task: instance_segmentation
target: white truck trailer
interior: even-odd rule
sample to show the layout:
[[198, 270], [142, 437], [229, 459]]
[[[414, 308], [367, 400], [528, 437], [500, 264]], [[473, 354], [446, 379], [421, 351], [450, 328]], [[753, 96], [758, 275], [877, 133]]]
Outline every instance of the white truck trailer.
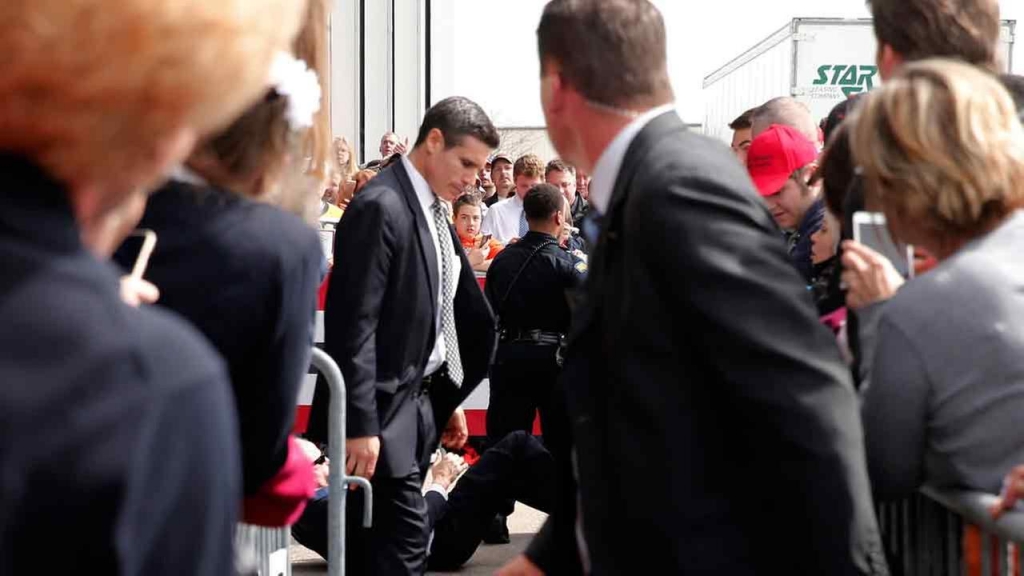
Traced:
[[[706, 77], [703, 83], [705, 102], [704, 133], [725, 141], [732, 137], [728, 124], [745, 111], [774, 97], [790, 95], [809, 105], [816, 119], [824, 118], [836, 104], [851, 95], [869, 90], [881, 82], [876, 65], [876, 42], [871, 19], [797, 18], [767, 38]], [[1015, 21], [1003, 21], [1000, 49], [1004, 70], [1011, 70]]]

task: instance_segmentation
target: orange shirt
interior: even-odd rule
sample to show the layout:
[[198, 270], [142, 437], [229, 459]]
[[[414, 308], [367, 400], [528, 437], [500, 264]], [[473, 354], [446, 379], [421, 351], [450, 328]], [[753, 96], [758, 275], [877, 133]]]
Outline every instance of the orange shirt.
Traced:
[[[487, 261], [491, 260], [504, 249], [504, 245], [492, 238], [488, 240], [488, 245], [490, 248], [490, 252], [486, 259]], [[479, 235], [475, 238], [465, 238], [460, 235], [460, 240], [464, 248], [467, 252], [478, 245], [483, 235]]]

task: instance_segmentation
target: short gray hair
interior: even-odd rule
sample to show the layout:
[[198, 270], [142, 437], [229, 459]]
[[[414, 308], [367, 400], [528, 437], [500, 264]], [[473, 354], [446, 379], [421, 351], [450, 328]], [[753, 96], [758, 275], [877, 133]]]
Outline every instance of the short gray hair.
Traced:
[[769, 101], [754, 110], [751, 120], [752, 124], [752, 136], [755, 138], [771, 126], [776, 124], [793, 127], [815, 144], [819, 142], [818, 124], [814, 120], [808, 106], [791, 97], [779, 97]]

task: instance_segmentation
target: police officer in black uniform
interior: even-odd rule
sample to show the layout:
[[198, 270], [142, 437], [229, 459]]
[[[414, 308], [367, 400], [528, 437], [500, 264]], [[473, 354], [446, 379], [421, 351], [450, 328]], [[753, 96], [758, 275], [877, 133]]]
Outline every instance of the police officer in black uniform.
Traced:
[[495, 258], [488, 272], [485, 291], [499, 322], [499, 345], [490, 376], [490, 402], [487, 413], [487, 432], [490, 446], [516, 430], [531, 431], [536, 409], [540, 410], [542, 431], [549, 428], [552, 396], [560, 369], [560, 347], [570, 326], [570, 295], [582, 282], [587, 270], [585, 261], [560, 245], [569, 215], [568, 205], [558, 188], [548, 184], [540, 184], [531, 189], [524, 198], [524, 210], [530, 230], [520, 241], [510, 245]]

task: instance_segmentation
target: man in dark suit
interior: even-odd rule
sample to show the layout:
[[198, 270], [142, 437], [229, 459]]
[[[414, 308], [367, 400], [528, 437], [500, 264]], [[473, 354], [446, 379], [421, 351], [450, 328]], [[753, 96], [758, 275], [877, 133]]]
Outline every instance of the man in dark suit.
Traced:
[[[424, 496], [427, 508], [427, 526], [432, 533], [428, 564], [431, 571], [456, 571], [474, 555], [496, 514], [511, 514], [515, 500], [543, 512], [551, 510], [555, 495], [552, 456], [538, 440], [523, 430], [510, 434], [481, 454], [479, 460], [459, 477], [459, 466], [448, 457], [441, 458], [433, 464]], [[329, 498], [328, 487], [320, 488], [292, 529], [292, 533], [298, 542], [326, 558], [328, 554], [328, 530]], [[321, 473], [325, 479], [329, 472], [326, 462]]]
[[[475, 182], [476, 175], [499, 142], [497, 131], [479, 106], [465, 98], [448, 98], [428, 110], [413, 151], [377, 176], [356, 196], [338, 227], [335, 240], [335, 263], [325, 305], [325, 351], [339, 362], [347, 385], [347, 472], [372, 480], [374, 491], [373, 528], [360, 529], [361, 492], [349, 504], [347, 558], [350, 574], [420, 574], [424, 571], [427, 541], [426, 508], [421, 492], [422, 479], [446, 422], [465, 430], [465, 416], [452, 413], [485, 376], [494, 351], [495, 321], [452, 226], [448, 204]], [[323, 418], [326, 394], [322, 391], [314, 401], [316, 417]]]
[[788, 258], [771, 218], [728, 148], [688, 132], [675, 111], [666, 65], [665, 29], [660, 13], [648, 0], [555, 0], [547, 5], [538, 30], [542, 75], [542, 103], [552, 141], [563, 159], [593, 175], [589, 199], [600, 224], [586, 226], [596, 237], [583, 304], [574, 319], [563, 377], [571, 435], [571, 451], [559, 446], [561, 494], [550, 519], [525, 554], [505, 567], [503, 574], [647, 574], [861, 574], [886, 572], [871, 501], [856, 397], [832, 336], [818, 323], [812, 301]]

